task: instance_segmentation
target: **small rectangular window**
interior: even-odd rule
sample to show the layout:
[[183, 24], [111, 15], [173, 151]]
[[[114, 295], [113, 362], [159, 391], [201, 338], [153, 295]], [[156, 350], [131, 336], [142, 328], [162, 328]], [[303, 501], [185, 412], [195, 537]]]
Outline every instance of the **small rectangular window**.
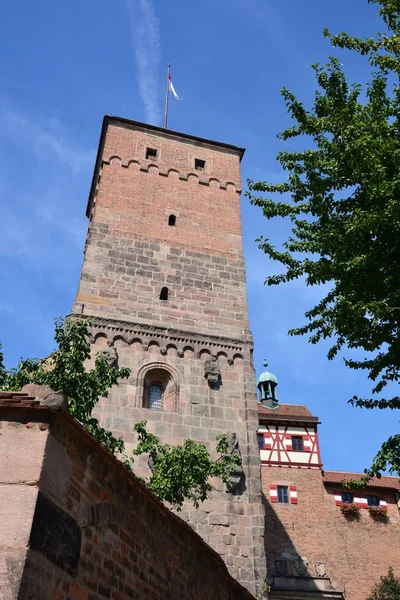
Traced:
[[353, 494], [349, 493], [342, 493], [341, 495], [342, 503], [353, 503]]
[[205, 169], [206, 161], [201, 159], [197, 159], [196, 157], [195, 162], [195, 169], [199, 171], [204, 171]]
[[278, 502], [281, 503], [288, 503], [289, 501], [288, 488], [287, 486], [277, 486], [278, 496]]
[[292, 450], [295, 451], [303, 451], [303, 440], [302, 436], [292, 436], [291, 441], [292, 439]]
[[155, 161], [157, 159], [158, 151], [155, 149], [151, 148], [147, 148], [146, 151], [146, 159]]
[[377, 496], [373, 495], [367, 495], [367, 500], [368, 506], [379, 506], [379, 499]]
[[259, 449], [264, 449], [264, 435], [262, 434], [257, 434], [258, 441], [258, 445]]

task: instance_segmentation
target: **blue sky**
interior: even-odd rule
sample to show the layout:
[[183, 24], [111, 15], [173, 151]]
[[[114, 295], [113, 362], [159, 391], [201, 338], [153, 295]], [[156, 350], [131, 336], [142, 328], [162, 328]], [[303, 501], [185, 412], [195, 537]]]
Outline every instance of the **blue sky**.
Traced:
[[[20, 356], [45, 356], [53, 347], [53, 319], [69, 312], [76, 293], [86, 229], [85, 210], [103, 113], [161, 124], [167, 62], [172, 62], [172, 79], [181, 99], [177, 103], [171, 96], [169, 122], [172, 129], [247, 147], [241, 170], [243, 178], [279, 181], [280, 169], [274, 158], [280, 147], [275, 134], [290, 123], [279, 90], [284, 85], [309, 104], [316, 86], [310, 64], [326, 61], [331, 53], [340, 57], [351, 81], [366, 83], [369, 71], [365, 61], [346, 52], [333, 50], [321, 33], [323, 28], [370, 36], [382, 27], [375, 7], [362, 0], [337, 0], [333, 2], [282, 0], [204, 0], [200, 3], [183, 0], [118, 0], [112, 3], [101, 0], [71, 0], [67, 3], [42, 0], [34, 3], [24, 0], [3, 5], [0, 41], [0, 198], [0, 334], [8, 367], [15, 365]], [[305, 338], [288, 338], [287, 329], [302, 324], [304, 311], [318, 300], [321, 291], [306, 288], [299, 282], [276, 289], [263, 286], [264, 277], [278, 269], [258, 249], [254, 239], [263, 233], [279, 244], [288, 232], [285, 223], [269, 223], [242, 197], [242, 214], [251, 325], [255, 341], [255, 363], [259, 374], [264, 356], [279, 379], [279, 399], [285, 403], [305, 403], [321, 420], [320, 437], [325, 469], [362, 470], [378, 449], [381, 441], [399, 428], [397, 414], [350, 408], [345, 401], [354, 394], [369, 394], [370, 384], [364, 375], [346, 370], [340, 358], [328, 363], [325, 346], [309, 346]]]

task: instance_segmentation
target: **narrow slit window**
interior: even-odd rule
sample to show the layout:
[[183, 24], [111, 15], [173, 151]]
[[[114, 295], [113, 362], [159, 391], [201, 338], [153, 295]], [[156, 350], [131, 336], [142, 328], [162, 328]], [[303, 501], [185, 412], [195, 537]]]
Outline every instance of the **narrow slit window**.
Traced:
[[176, 222], [176, 216], [174, 214], [170, 214], [168, 220], [168, 225], [171, 226], [175, 226]]
[[169, 292], [167, 287], [163, 287], [160, 293], [160, 300], [165, 301], [169, 300], [168, 299], [168, 294]]
[[196, 157], [195, 162], [195, 169], [199, 171], [204, 171], [205, 169], [206, 161], [201, 159], [197, 159]]
[[261, 432], [261, 434], [257, 434], [258, 441], [258, 445], [259, 449], [264, 449], [264, 436]]
[[146, 159], [155, 161], [157, 159], [158, 151], [155, 149], [151, 148], [147, 148], [146, 151]]

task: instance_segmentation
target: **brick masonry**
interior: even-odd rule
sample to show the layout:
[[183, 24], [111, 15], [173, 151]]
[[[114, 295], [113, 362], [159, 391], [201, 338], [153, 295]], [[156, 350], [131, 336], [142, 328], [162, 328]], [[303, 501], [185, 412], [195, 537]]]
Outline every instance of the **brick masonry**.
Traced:
[[[360, 520], [347, 519], [335, 503], [334, 493], [343, 491], [340, 484], [324, 484], [320, 470], [271, 467], [262, 467], [262, 486], [265, 497], [266, 519], [266, 550], [269, 582], [273, 584], [280, 574], [278, 561], [286, 561], [287, 577], [299, 577], [300, 573], [296, 570], [295, 561], [302, 560], [309, 566], [303, 575], [316, 578], [324, 576], [331, 578], [334, 588], [343, 591], [347, 600], [365, 600], [374, 584], [378, 582], [381, 576], [387, 574], [389, 566], [393, 566], [396, 573], [400, 564], [400, 547], [399, 543], [400, 523], [399, 511], [394, 489], [369, 487], [362, 495], [370, 494], [385, 498], [388, 505], [388, 522], [383, 522], [372, 518], [366, 509], [360, 509]], [[296, 485], [298, 504], [270, 503], [270, 484], [285, 485]]]
[[[81, 277], [73, 314], [91, 317], [93, 353], [110, 346], [117, 349], [119, 365], [131, 368], [131, 377], [99, 403], [97, 414], [102, 424], [124, 439], [129, 450], [135, 443], [133, 427], [138, 420], [147, 419], [149, 428], [164, 442], [177, 445], [188, 438], [205, 443], [212, 452], [218, 433], [236, 433], [243, 461], [243, 478], [234, 493], [229, 493], [217, 482], [212, 497], [197, 510], [185, 506], [181, 515], [224, 559], [232, 575], [252, 591], [265, 580], [264, 531], [264, 510], [261, 499], [260, 462], [256, 436], [258, 422], [254, 368], [252, 364], [252, 338], [248, 322], [245, 269], [242, 253], [240, 210], [240, 149], [116, 118], [105, 117], [88, 206], [89, 226]], [[145, 377], [152, 369], [167, 373], [171, 395], [162, 412], [144, 408]], [[205, 377], [207, 363], [213, 356], [221, 376], [217, 385], [210, 385]], [[157, 149], [156, 161], [146, 159], [146, 148]], [[204, 171], [195, 170], [195, 158], [206, 161]], [[168, 287], [168, 300], [160, 300], [160, 294], [163, 287]], [[168, 225], [169, 215], [176, 215], [175, 226]], [[140, 461], [136, 468], [140, 472], [147, 467]]]
[[152, 496], [133, 474], [107, 452], [74, 420], [62, 411], [57, 412], [35, 406], [0, 406], [0, 450], [2, 458], [0, 465], [0, 600], [7, 600], [169, 600], [210, 600], [251, 600], [251, 594], [230, 576], [222, 559], [183, 521]]

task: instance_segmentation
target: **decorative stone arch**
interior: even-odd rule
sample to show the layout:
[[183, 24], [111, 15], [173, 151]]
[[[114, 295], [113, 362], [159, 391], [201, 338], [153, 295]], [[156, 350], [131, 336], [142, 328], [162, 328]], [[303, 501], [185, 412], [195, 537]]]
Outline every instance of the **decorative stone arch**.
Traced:
[[112, 341], [112, 345], [116, 347], [124, 347], [128, 346], [128, 344], [124, 335], [122, 334], [118, 334], [114, 336]]
[[151, 362], [141, 367], [138, 372], [136, 382], [136, 390], [135, 407], [146, 408], [150, 409], [149, 404], [149, 391], [152, 384], [160, 385], [162, 392], [162, 410], [165, 412], [179, 412], [179, 406], [181, 382], [181, 378], [177, 370], [167, 363], [161, 362]]
[[243, 367], [244, 356], [240, 353], [235, 353], [233, 356], [233, 364], [235, 369], [242, 369]]
[[91, 337], [90, 341], [97, 346], [101, 346], [105, 347], [109, 345], [110, 342], [109, 337], [106, 332], [97, 332]]
[[110, 165], [117, 164], [121, 165], [122, 162], [121, 157], [120, 157], [117, 155], [113, 155], [109, 157], [108, 161]]

